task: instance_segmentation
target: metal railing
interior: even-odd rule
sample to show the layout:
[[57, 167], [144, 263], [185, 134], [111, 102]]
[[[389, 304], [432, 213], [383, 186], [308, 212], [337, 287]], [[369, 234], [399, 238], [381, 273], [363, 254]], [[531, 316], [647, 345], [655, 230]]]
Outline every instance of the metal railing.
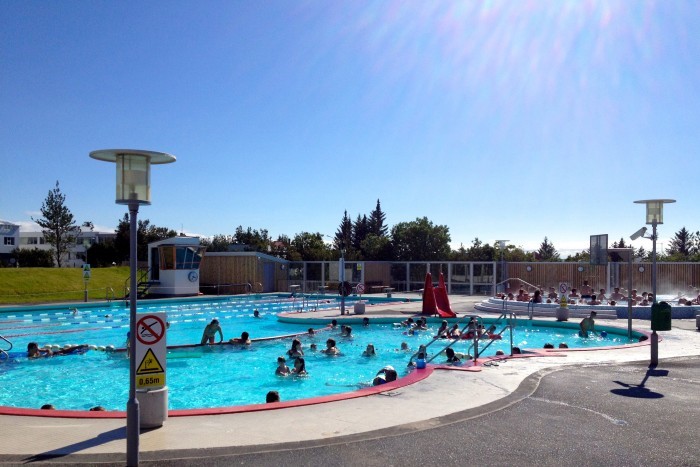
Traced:
[[0, 335], [0, 340], [1, 340], [5, 342], [9, 345], [9, 347], [5, 349], [0, 349], [0, 355], [4, 355], [6, 359], [9, 359], [9, 353], [8, 353], [13, 347], [13, 346], [12, 342], [5, 338], [4, 336]]

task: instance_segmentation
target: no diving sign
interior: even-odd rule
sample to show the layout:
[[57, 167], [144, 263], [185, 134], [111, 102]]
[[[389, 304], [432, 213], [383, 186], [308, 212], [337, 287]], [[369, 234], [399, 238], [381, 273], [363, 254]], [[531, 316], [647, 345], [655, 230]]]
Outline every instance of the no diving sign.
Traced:
[[160, 388], [166, 385], [166, 356], [167, 352], [166, 339], [166, 313], [149, 313], [147, 314], [137, 314], [136, 331], [136, 342], [135, 355], [137, 368], [136, 373], [136, 388]]

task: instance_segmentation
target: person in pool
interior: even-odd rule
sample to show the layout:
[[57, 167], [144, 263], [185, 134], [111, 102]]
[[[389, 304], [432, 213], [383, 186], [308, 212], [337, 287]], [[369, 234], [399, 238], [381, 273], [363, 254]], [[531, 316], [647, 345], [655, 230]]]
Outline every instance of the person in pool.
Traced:
[[291, 372], [290, 368], [286, 365], [286, 361], [285, 357], [281, 356], [277, 358], [277, 363], [278, 365], [275, 371], [275, 374], [279, 376], [288, 376]]
[[447, 363], [455, 364], [456, 363], [460, 363], [461, 361], [459, 357], [457, 357], [455, 351], [450, 347], [445, 350], [445, 353], [447, 357]]
[[243, 331], [240, 338], [233, 338], [229, 340], [230, 345], [231, 344], [242, 345], [250, 345], [251, 341], [249, 337], [249, 333], [245, 331]]
[[437, 338], [447, 338], [449, 334], [449, 324], [447, 320], [443, 320], [435, 336]]
[[59, 350], [53, 351], [49, 349], [39, 349], [37, 342], [30, 342], [27, 347], [27, 354], [28, 358], [33, 359], [53, 356], [56, 355], [64, 355], [84, 353], [88, 350], [88, 345], [86, 344], [74, 346], [70, 346]]
[[336, 347], [336, 343], [334, 339], [328, 339], [326, 342], [326, 349], [321, 350], [321, 352], [326, 354], [327, 355], [336, 355], [340, 354], [340, 350]]
[[291, 370], [291, 374], [294, 374], [300, 376], [306, 375], [308, 374], [305, 367], [305, 361], [303, 357], [299, 357], [294, 360], [294, 366]]
[[291, 348], [287, 352], [289, 358], [297, 358], [302, 357], [305, 355], [304, 354], [301, 341], [299, 339], [295, 338], [292, 342]]
[[362, 355], [364, 357], [369, 357], [376, 356], [375, 346], [371, 343], [369, 343], [366, 348]]
[[253, 314], [254, 318], [260, 318], [260, 314], [258, 310], [256, 309], [255, 308]]
[[580, 327], [579, 336], [585, 338], [589, 337], [589, 332], [596, 334], [595, 333], [595, 323], [594, 319], [597, 313], [595, 311], [591, 311], [590, 316], [583, 319], [580, 323]]
[[352, 338], [352, 327], [348, 325], [344, 325], [341, 332], [341, 337]]
[[219, 344], [224, 341], [223, 332], [220, 326], [218, 319], [213, 319], [204, 329], [200, 345], [210, 344], [210, 345], [215, 343], [215, 337], [218, 332], [220, 336]]

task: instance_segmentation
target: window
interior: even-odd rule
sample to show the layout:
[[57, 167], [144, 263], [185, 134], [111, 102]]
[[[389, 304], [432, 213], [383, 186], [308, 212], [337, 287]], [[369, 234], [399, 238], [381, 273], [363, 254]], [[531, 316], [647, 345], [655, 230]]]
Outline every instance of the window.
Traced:
[[27, 244], [30, 245], [35, 245], [39, 244], [39, 238], [37, 237], [27, 237]]
[[15, 241], [14, 237], [4, 237], [4, 245], [15, 245]]
[[164, 270], [181, 269], [189, 270], [192, 269], [198, 269], [203, 255], [204, 249], [203, 247], [188, 246], [160, 246], [160, 269]]

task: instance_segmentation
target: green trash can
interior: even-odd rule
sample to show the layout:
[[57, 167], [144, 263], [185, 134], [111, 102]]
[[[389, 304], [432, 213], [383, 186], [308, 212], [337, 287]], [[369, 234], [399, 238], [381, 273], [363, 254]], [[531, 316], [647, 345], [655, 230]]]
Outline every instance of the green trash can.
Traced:
[[672, 308], [667, 302], [661, 302], [659, 303], [654, 303], [651, 308], [651, 327], [652, 331], [667, 331], [671, 330]]

